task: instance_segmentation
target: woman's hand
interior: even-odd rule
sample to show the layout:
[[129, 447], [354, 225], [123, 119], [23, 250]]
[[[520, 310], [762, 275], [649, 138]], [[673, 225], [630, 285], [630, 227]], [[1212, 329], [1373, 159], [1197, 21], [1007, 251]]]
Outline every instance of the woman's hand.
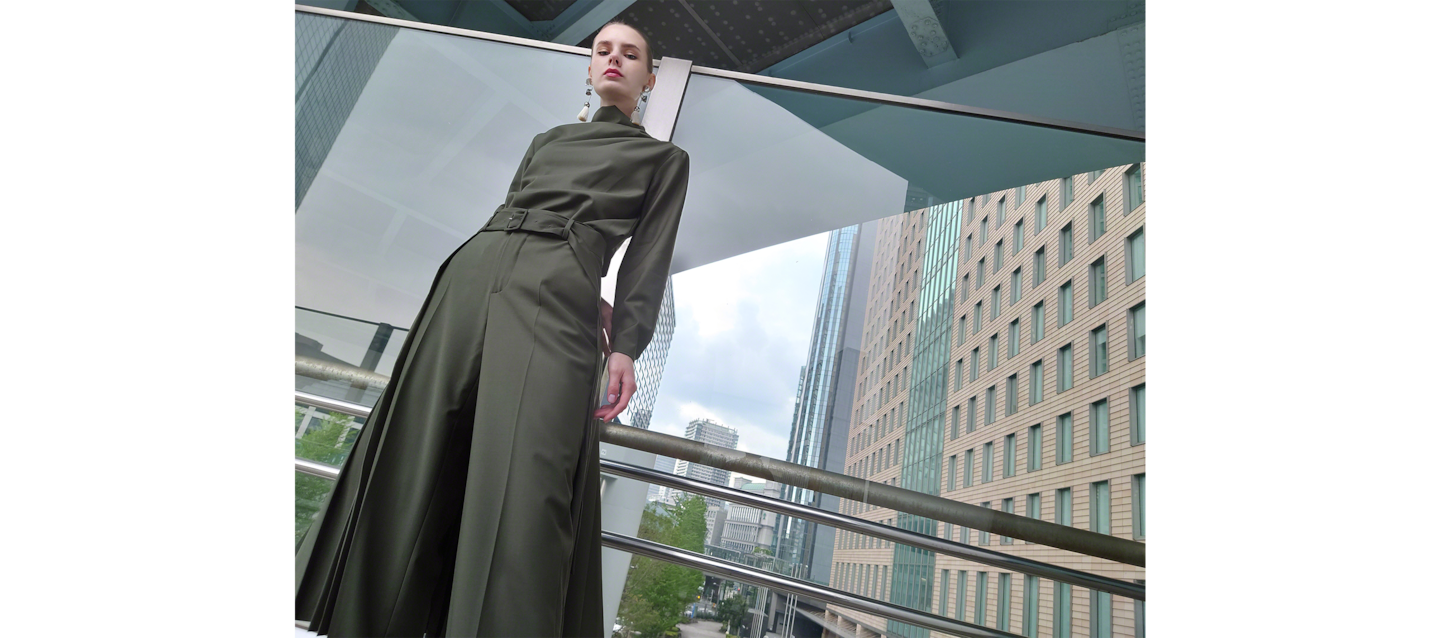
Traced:
[[606, 390], [607, 398], [612, 399], [612, 404], [600, 407], [595, 413], [595, 417], [607, 422], [612, 420], [625, 410], [631, 397], [637, 388], [635, 377], [633, 360], [626, 354], [617, 352], [609, 354], [607, 362], [609, 377], [609, 385]]
[[602, 352], [604, 356], [609, 356], [611, 352], [610, 345], [612, 336], [611, 332], [613, 308], [610, 304], [602, 298], [600, 300], [600, 315], [602, 332], [601, 337]]

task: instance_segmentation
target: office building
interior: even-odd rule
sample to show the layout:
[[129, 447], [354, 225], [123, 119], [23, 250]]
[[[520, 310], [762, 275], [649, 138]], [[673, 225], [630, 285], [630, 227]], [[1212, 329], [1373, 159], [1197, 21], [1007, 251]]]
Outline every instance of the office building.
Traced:
[[[738, 432], [711, 419], [701, 418], [690, 421], [686, 428], [685, 438], [711, 445], [732, 449], [736, 449], [738, 445]], [[723, 486], [730, 482], [730, 471], [693, 463], [683, 460], [677, 460], [674, 474], [697, 480]], [[707, 508], [706, 518], [707, 524], [706, 538], [711, 538], [722, 501], [706, 496]]]
[[[1145, 417], [1145, 249], [1144, 164], [1131, 164], [1042, 182], [918, 210], [881, 221], [865, 325], [864, 347], [846, 463], [846, 474], [949, 499], [1131, 539], [1144, 541]], [[847, 591], [1021, 635], [1143, 636], [1143, 603], [841, 531], [832, 584]], [[1145, 569], [1080, 557], [1068, 552], [846, 500], [841, 511], [885, 524], [1119, 579], [1143, 582]], [[853, 622], [905, 636], [926, 636], [927, 630], [836, 607], [826, 620]]]

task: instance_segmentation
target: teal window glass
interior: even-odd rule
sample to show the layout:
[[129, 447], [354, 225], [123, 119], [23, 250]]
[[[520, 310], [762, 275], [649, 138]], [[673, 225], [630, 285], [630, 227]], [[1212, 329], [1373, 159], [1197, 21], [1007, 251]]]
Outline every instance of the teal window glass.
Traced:
[[948, 460], [948, 484], [947, 489], [952, 490], [956, 489], [957, 456], [951, 455]]
[[1128, 169], [1125, 174], [1125, 210], [1127, 214], [1134, 211], [1143, 201], [1143, 187], [1141, 171], [1141, 167], [1138, 163]]
[[1005, 222], [1005, 214], [1006, 212], [1005, 199], [1003, 195], [997, 203], [996, 212], [997, 219], [996, 223], [997, 229]]
[[1056, 500], [1055, 523], [1068, 526], [1073, 524], [1072, 508], [1073, 504], [1072, 492], [1071, 488], [1061, 488], [1056, 490]]
[[977, 292], [984, 286], [985, 258], [981, 257], [977, 262], [976, 281], [975, 288]]
[[1140, 227], [1126, 239], [1126, 284], [1131, 283], [1143, 276], [1145, 272], [1145, 245], [1144, 228]]
[[1108, 372], [1108, 333], [1104, 324], [1091, 331], [1090, 338], [1090, 348], [1091, 352], [1090, 363], [1090, 378], [1095, 378]]
[[[956, 574], [955, 613], [955, 618], [963, 620], [966, 607], [968, 572], [964, 570], [958, 570]], [[967, 538], [960, 542], [969, 542]]]
[[1057, 327], [1062, 327], [1070, 322], [1073, 318], [1073, 281], [1068, 281], [1059, 288], [1058, 298], [1059, 300], [1059, 311]]
[[1055, 582], [1054, 607], [1052, 624], [1053, 628], [1052, 633], [1053, 638], [1072, 638], [1072, 586], [1067, 583]]
[[994, 246], [994, 251], [992, 269], [997, 274], [1003, 265], [1004, 255], [1003, 251], [1004, 247], [1004, 240], [1002, 236]]
[[[957, 335], [957, 343], [962, 344], [966, 341], [967, 333], [966, 327], [968, 319], [968, 315], [962, 315], [959, 320]], [[957, 368], [957, 375], [959, 371]]]
[[1044, 338], [1045, 316], [1044, 304], [1043, 300], [1036, 303], [1032, 308], [1032, 344], [1040, 341]]
[[1129, 310], [1127, 314], [1127, 327], [1129, 335], [1129, 359], [1133, 360], [1145, 355], [1145, 303], [1141, 302]]
[[989, 225], [988, 216], [982, 219], [979, 229], [978, 243], [982, 245], [987, 242], [988, 231], [987, 230]]
[[1113, 638], [1112, 611], [1112, 593], [1091, 590], [1091, 638]]
[[1007, 395], [1006, 414], [1008, 416], [1015, 414], [1018, 410], [1018, 373], [1008, 376], [1006, 383], [1006, 391]]
[[1016, 188], [1016, 197], [1013, 203], [1014, 208], [1018, 210], [1023, 203], [1025, 198], [1026, 186], [1022, 185]]
[[1141, 384], [1132, 388], [1129, 393], [1130, 403], [1130, 427], [1131, 445], [1137, 445], [1145, 443], [1145, 384]]
[[1088, 181], [1089, 183], [1093, 183], [1104, 173], [1103, 169], [1096, 171], [1092, 171], [1088, 173], [1089, 180]]
[[1026, 500], [1026, 516], [1033, 519], [1041, 520], [1041, 498], [1040, 493], [1032, 493], [1027, 495]]
[[981, 482], [986, 483], [991, 482], [993, 476], [992, 472], [993, 442], [986, 442], [982, 449]]
[[998, 365], [998, 332], [990, 337], [989, 341], [988, 360], [988, 366], [987, 370], [994, 370]]
[[[1014, 498], [1006, 498], [1002, 499], [1001, 510], [1006, 513], [1014, 513]], [[1003, 545], [1009, 545], [1013, 543], [1013, 538], [1006, 536], [1002, 536], [999, 542]]]
[[[977, 572], [976, 577], [976, 589], [973, 619], [973, 623], [979, 625], [986, 625], [987, 599], [987, 580], [988, 572]], [[985, 533], [981, 532], [983, 538]]]
[[960, 409], [958, 405], [952, 407], [951, 416], [951, 422], [950, 439], [953, 440], [959, 437], [960, 417]]
[[1001, 306], [1001, 286], [997, 284], [992, 291], [991, 298], [991, 302], [990, 319], [993, 320], [998, 317], [998, 312]]
[[1036, 287], [1046, 279], [1046, 262], [1045, 247], [1042, 245], [1034, 254], [1032, 268], [1032, 288]]
[[1030, 405], [1035, 405], [1041, 403], [1043, 399], [1043, 360], [1034, 362], [1030, 367], [1029, 390], [1030, 388]]
[[1013, 305], [1019, 301], [1023, 292], [1022, 283], [1022, 269], [1018, 267], [1012, 272], [1011, 281], [1011, 286], [1010, 305]]
[[977, 400], [975, 397], [971, 397], [968, 402], [967, 417], [967, 433], [976, 431], [976, 424]]
[[972, 350], [971, 357], [972, 362], [971, 367], [970, 381], [976, 381], [978, 378], [980, 363], [980, 349], [978, 345]]
[[1070, 462], [1072, 458], [1073, 448], [1073, 413], [1066, 413], [1057, 417], [1056, 461], [1057, 465]]
[[1035, 234], [1037, 234], [1045, 228], [1048, 223], [1048, 209], [1047, 198], [1042, 195], [1035, 205]]
[[1132, 479], [1132, 530], [1135, 540], [1145, 540], [1145, 474], [1134, 475]]
[[966, 450], [964, 454], [964, 465], [963, 486], [967, 488], [973, 486], [974, 454], [974, 448]]
[[1059, 234], [1059, 266], [1062, 267], [1068, 263], [1074, 257], [1073, 240], [1073, 224], [1066, 224], [1061, 230]]
[[1016, 318], [1009, 324], [1008, 339], [1008, 347], [1007, 358], [1013, 358], [1019, 354], [1020, 344], [1020, 319]]
[[1011, 583], [1012, 575], [1008, 573], [1002, 573], [998, 575], [997, 592], [997, 629], [1007, 632], [1010, 628], [1010, 615]]
[[939, 615], [944, 616], [948, 616], [948, 606], [950, 586], [950, 574], [949, 570], [941, 570], [941, 588], [939, 597]]
[[1090, 231], [1089, 242], [1092, 243], [1105, 233], [1106, 230], [1104, 204], [1104, 197], [1103, 193], [1090, 203]]
[[966, 235], [964, 246], [964, 261], [968, 262], [971, 258], [973, 253], [973, 233]]
[[1023, 587], [1022, 620], [1022, 635], [1031, 638], [1037, 638], [1039, 621], [1038, 613], [1039, 599], [1039, 578], [1032, 575], [1025, 575]]
[[1014, 226], [1012, 242], [1012, 254], [1018, 254], [1023, 247], [1024, 229], [1024, 220], [1018, 220]]
[[1066, 391], [1073, 387], [1073, 344], [1067, 344], [1059, 349], [1057, 355], [1057, 393]]
[[1017, 438], [1017, 434], [1008, 434], [1004, 440], [1004, 476], [1007, 478], [1012, 477], [1016, 474]]
[[1090, 531], [1109, 535], [1111, 531], [1110, 519], [1111, 515], [1109, 481], [1099, 481], [1091, 484], [1090, 515]]
[[1074, 182], [1073, 177], [1063, 177], [1061, 183], [1062, 209], [1068, 206], [1074, 199]]
[[1092, 456], [1110, 452], [1109, 408], [1107, 399], [1102, 399], [1090, 404], [1090, 447]]
[[986, 391], [985, 421], [985, 425], [989, 425], [993, 423], [995, 418], [996, 386], [992, 385]]
[[[964, 303], [968, 301], [968, 296], [970, 289], [970, 278], [968, 273], [962, 277], [962, 284], [959, 291], [960, 295], [960, 302]], [[961, 333], [963, 337], [963, 329]]]
[[[1032, 425], [1028, 430], [1027, 449], [1027, 471], [1032, 472], [1042, 470], [1043, 439], [1043, 430], [1040, 424]], [[1038, 495], [1036, 495], [1037, 501], [1038, 504]], [[1034, 517], [1038, 518], [1038, 514]]]
[[1089, 282], [1090, 288], [1089, 307], [1093, 308], [1107, 298], [1106, 275], [1106, 269], [1105, 258], [1102, 256], [1090, 265], [1089, 272], [1090, 277]]

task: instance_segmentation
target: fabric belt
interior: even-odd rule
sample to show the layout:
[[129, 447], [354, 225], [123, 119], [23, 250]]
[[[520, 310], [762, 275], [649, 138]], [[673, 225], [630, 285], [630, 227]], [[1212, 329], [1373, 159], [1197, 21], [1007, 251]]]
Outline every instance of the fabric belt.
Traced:
[[508, 233], [521, 230], [558, 237], [567, 241], [574, 251], [586, 275], [598, 286], [601, 276], [600, 269], [605, 267], [607, 247], [604, 237], [600, 232], [582, 223], [577, 223], [573, 217], [547, 210], [512, 207], [501, 205], [479, 231], [502, 231]]

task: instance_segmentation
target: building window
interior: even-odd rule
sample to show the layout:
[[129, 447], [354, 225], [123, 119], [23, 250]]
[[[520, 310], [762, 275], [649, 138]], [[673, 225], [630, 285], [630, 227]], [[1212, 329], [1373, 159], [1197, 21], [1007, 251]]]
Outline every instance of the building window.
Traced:
[[1073, 525], [1072, 507], [1073, 501], [1071, 488], [1062, 488], [1056, 490], [1056, 500], [1055, 523], [1062, 525], [1069, 526]]
[[1091, 638], [1113, 638], [1112, 613], [1112, 593], [1091, 590]]
[[1103, 324], [1090, 332], [1090, 348], [1091, 352], [1090, 363], [1090, 378], [1095, 378], [1108, 372], [1108, 336], [1106, 326]]
[[971, 368], [970, 381], [975, 381], [978, 377], [980, 362], [980, 349], [978, 345], [972, 350], [971, 357]]
[[[1003, 512], [1013, 514], [1014, 512], [1014, 498], [1004, 498], [1002, 500], [1001, 509]], [[1000, 544], [1005, 545], [1009, 545], [1013, 543], [1013, 539], [1008, 536], [1001, 536]]]
[[1144, 228], [1140, 227], [1126, 239], [1126, 284], [1131, 283], [1145, 275], [1145, 246]]
[[[954, 371], [955, 381], [954, 390], [961, 390], [963, 386], [964, 358], [957, 360], [955, 364], [955, 373]], [[963, 316], [961, 320], [963, 326]], [[963, 336], [963, 329], [961, 333]], [[963, 342], [963, 337], [961, 341]]]
[[1089, 178], [1088, 183], [1093, 183], [1102, 175], [1104, 171], [1103, 170], [1091, 171], [1088, 174]]
[[981, 257], [977, 263], [976, 279], [975, 290], [978, 292], [984, 285], [985, 258]]
[[[964, 456], [964, 474], [962, 482], [963, 487], [971, 487], [973, 483], [974, 457], [974, 448], [966, 450]], [[968, 543], [968, 534], [966, 541]]]
[[1055, 582], [1055, 586], [1052, 637], [1057, 638], [1072, 638], [1072, 597], [1071, 584]]
[[1110, 494], [1108, 480], [1091, 483], [1090, 531], [1105, 534], [1111, 534], [1110, 517]]
[[1034, 254], [1032, 269], [1033, 273], [1032, 280], [1032, 288], [1036, 287], [1045, 280], [1046, 276], [1045, 268], [1046, 264], [1045, 257], [1045, 247], [1042, 245]]
[[1059, 288], [1059, 310], [1058, 323], [1057, 327], [1062, 327], [1070, 322], [1073, 318], [1073, 281], [1068, 281]]
[[966, 235], [964, 246], [964, 261], [967, 262], [971, 259], [973, 252], [973, 240], [974, 234], [972, 233]]
[[1016, 472], [1016, 463], [1017, 447], [1016, 434], [1011, 433], [1004, 438], [1005, 447], [1004, 452], [1005, 456], [1004, 465], [1004, 475], [1006, 478], [1013, 477]]
[[988, 366], [987, 371], [996, 369], [998, 362], [998, 332], [989, 339], [988, 362]]
[[1022, 271], [1021, 267], [1017, 267], [1012, 273], [1011, 280], [1011, 287], [1010, 304], [1012, 306], [1020, 300], [1023, 289], [1022, 286]]
[[1016, 198], [1013, 203], [1014, 208], [1018, 210], [1022, 204], [1025, 198], [1026, 185], [1017, 186], [1016, 193], [1017, 193]]
[[986, 389], [985, 426], [993, 423], [995, 419], [996, 386], [993, 385]]
[[[979, 625], [986, 625], [987, 599], [987, 582], [988, 572], [977, 572], [976, 585], [976, 600], [973, 617], [974, 624]], [[988, 544], [988, 533], [981, 531], [982, 545]]]
[[1030, 401], [1029, 405], [1035, 405], [1041, 403], [1043, 399], [1043, 360], [1032, 363], [1030, 367]]
[[988, 216], [982, 219], [979, 229], [978, 243], [983, 246], [987, 242], [989, 221], [988, 223]]
[[1130, 425], [1131, 445], [1137, 445], [1145, 443], [1145, 385], [1143, 383], [1130, 389]]
[[1018, 220], [1014, 226], [1012, 241], [1012, 254], [1018, 254], [1023, 247], [1024, 225], [1024, 221], [1023, 218]]
[[[1037, 424], [1032, 426], [1028, 429], [1027, 448], [1027, 472], [1033, 472], [1041, 470], [1042, 466], [1043, 442], [1043, 435], [1041, 425]], [[1038, 508], [1032, 517], [1038, 518]], [[1038, 493], [1035, 497], [1038, 505]]]
[[1041, 341], [1044, 337], [1045, 314], [1044, 309], [1044, 300], [1036, 303], [1032, 308], [1032, 344]]
[[1010, 627], [1010, 615], [1011, 584], [1012, 574], [1008, 573], [1002, 573], [998, 575], [997, 599], [997, 629], [1001, 631], [1009, 631]]
[[1004, 240], [1002, 236], [997, 242], [994, 247], [993, 263], [992, 266], [993, 272], [998, 273], [1004, 262], [1004, 257], [1003, 250]]
[[1073, 413], [1066, 413], [1057, 417], [1056, 464], [1060, 465], [1071, 461], [1073, 452]]
[[1017, 318], [1009, 324], [1008, 345], [1008, 349], [1007, 358], [1013, 358], [1019, 354], [1019, 348], [1020, 320]]
[[1129, 337], [1129, 359], [1133, 360], [1145, 355], [1145, 302], [1141, 302], [1129, 310], [1127, 314], [1127, 326]]
[[967, 433], [976, 431], [976, 423], [977, 401], [976, 397], [971, 397], [968, 402]]
[[1025, 575], [1023, 587], [1022, 622], [1022, 635], [1031, 638], [1038, 638], [1038, 609], [1039, 601], [1038, 597], [1039, 581], [1037, 576]]
[[1057, 364], [1057, 393], [1063, 392], [1073, 387], [1073, 344], [1068, 344], [1058, 349]]
[[941, 570], [941, 592], [939, 596], [939, 616], [948, 616], [949, 586], [950, 575], [949, 570]]
[[[968, 571], [960, 570], [956, 572], [955, 618], [963, 620], [965, 612], [965, 606], [967, 594]], [[968, 533], [967, 538], [961, 542], [968, 542]]]
[[1143, 201], [1143, 193], [1141, 167], [1139, 164], [1135, 164], [1126, 171], [1125, 176], [1125, 210], [1126, 214], [1135, 210]]
[[1102, 399], [1091, 404], [1090, 409], [1090, 450], [1092, 456], [1110, 452], [1109, 410], [1108, 399]]
[[1135, 540], [1145, 540], [1145, 473], [1135, 475], [1132, 479], [1132, 530]]
[[956, 455], [951, 455], [948, 460], [948, 480], [947, 489], [952, 491], [956, 489], [956, 482], [957, 460]]
[[992, 463], [993, 455], [993, 442], [986, 442], [982, 449], [981, 482], [986, 483], [991, 482], [993, 476], [992, 471], [993, 467]]
[[1046, 226], [1048, 223], [1047, 198], [1043, 195], [1035, 205], [1035, 215], [1036, 221], [1034, 233], [1038, 235]]
[[997, 218], [996, 224], [997, 230], [1000, 225], [1004, 223], [1005, 219], [1005, 213], [1006, 209], [1004, 196], [997, 202], [996, 214]]
[[1106, 267], [1104, 255], [1091, 264], [1089, 269], [1090, 277], [1090, 298], [1089, 307], [1093, 308], [1100, 303], [1106, 300], [1108, 296], [1108, 292], [1106, 284]]
[[1073, 242], [1073, 224], [1066, 224], [1061, 230], [1059, 236], [1059, 266], [1062, 267], [1068, 263], [1074, 257]]
[[963, 303], [967, 301], [970, 288], [970, 277], [968, 273], [962, 277], [962, 284], [960, 288], [960, 302]]
[[991, 298], [991, 302], [990, 319], [993, 320], [997, 318], [999, 309], [1001, 306], [1001, 287], [998, 283], [992, 291]]
[[1092, 243], [1105, 233], [1106, 229], [1105, 223], [1104, 204], [1104, 195], [1097, 196], [1091, 203], [1089, 219], [1090, 223], [1090, 229], [1089, 242]]
[[1007, 379], [1007, 397], [1006, 414], [1007, 416], [1015, 414], [1018, 410], [1018, 373], [1010, 375]]

